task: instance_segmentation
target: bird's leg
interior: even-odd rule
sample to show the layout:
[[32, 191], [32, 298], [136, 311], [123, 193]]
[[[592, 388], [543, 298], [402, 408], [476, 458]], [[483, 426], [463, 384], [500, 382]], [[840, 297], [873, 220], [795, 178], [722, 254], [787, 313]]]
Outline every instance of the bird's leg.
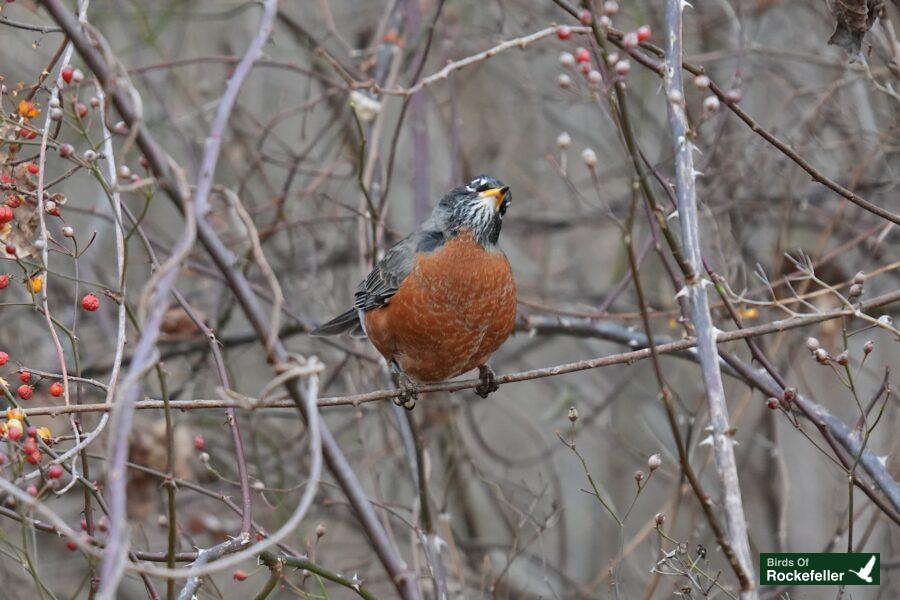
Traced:
[[408, 410], [412, 410], [415, 406], [418, 396], [418, 386], [406, 375], [395, 361], [391, 359], [390, 366], [394, 375], [397, 386], [400, 390], [400, 394], [394, 398], [394, 403]]
[[487, 398], [489, 394], [498, 390], [500, 385], [497, 383], [495, 374], [489, 366], [485, 365], [479, 365], [479, 375], [482, 383], [474, 389], [475, 393], [483, 398]]

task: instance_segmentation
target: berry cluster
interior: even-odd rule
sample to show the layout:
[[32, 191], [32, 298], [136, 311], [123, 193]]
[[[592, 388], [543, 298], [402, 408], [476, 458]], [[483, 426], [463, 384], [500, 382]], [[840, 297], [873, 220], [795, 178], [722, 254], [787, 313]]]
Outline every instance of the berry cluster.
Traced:
[[[604, 78], [605, 67], [600, 60], [594, 65], [591, 51], [584, 47], [578, 47], [572, 52], [563, 52], [560, 56], [560, 63], [566, 69], [577, 70], [584, 78], [590, 88], [599, 88], [606, 78], [610, 81], [621, 81], [630, 73], [630, 61], [616, 53], [609, 54], [606, 61], [609, 71]], [[640, 43], [649, 40], [652, 33], [649, 26], [643, 25], [636, 30], [628, 33], [623, 38], [623, 45], [629, 49], [637, 47]], [[603, 13], [598, 22], [604, 28], [611, 26], [611, 16], [619, 12], [618, 2], [605, 2], [602, 7]], [[575, 82], [570, 74], [563, 72], [558, 77], [557, 83], [561, 88], [566, 89], [573, 87]], [[587, 8], [579, 11], [579, 20], [585, 27], [594, 23], [594, 16]], [[572, 27], [563, 25], [557, 28], [557, 37], [564, 42], [572, 37]]]

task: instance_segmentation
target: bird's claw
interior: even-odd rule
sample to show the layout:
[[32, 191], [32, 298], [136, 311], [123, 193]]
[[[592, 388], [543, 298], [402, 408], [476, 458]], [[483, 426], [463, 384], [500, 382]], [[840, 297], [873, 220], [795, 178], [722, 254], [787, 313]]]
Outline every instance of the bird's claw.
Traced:
[[418, 396], [418, 387], [406, 375], [400, 375], [398, 378], [398, 386], [400, 389], [400, 393], [394, 399], [395, 404], [404, 408], [411, 410], [415, 407]]
[[485, 365], [479, 366], [479, 375], [481, 379], [481, 384], [474, 388], [476, 394], [483, 398], [487, 398], [489, 394], [498, 390], [499, 389], [499, 385], [496, 380], [496, 376], [491, 368]]

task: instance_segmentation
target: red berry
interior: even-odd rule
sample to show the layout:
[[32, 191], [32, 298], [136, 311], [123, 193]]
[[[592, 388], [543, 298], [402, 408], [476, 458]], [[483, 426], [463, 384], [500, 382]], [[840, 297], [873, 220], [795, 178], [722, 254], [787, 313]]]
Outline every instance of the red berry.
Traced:
[[195, 449], [202, 452], [205, 448], [205, 441], [203, 435], [198, 435], [194, 438], [193, 442]]
[[59, 479], [63, 474], [63, 469], [60, 464], [55, 464], [50, 466], [47, 472], [47, 477], [50, 479]]
[[76, 542], [72, 540], [68, 540], [66, 543], [66, 547], [71, 551], [75, 551], [79, 548], [78, 547]]
[[233, 578], [237, 581], [243, 581], [247, 579], [248, 578], [248, 574], [243, 570], [238, 569], [240, 570], [236, 570], [233, 574]]
[[21, 198], [15, 194], [11, 194], [7, 196], [5, 204], [11, 209], [15, 209], [21, 206], [22, 202]]
[[10, 441], [16, 441], [22, 437], [23, 433], [21, 427], [10, 427], [7, 432], [7, 436]]
[[16, 255], [16, 250], [15, 246], [11, 245], [6, 245], [5, 248], [6, 253], [10, 255]]
[[36, 451], [28, 455], [26, 459], [29, 463], [37, 465], [42, 461], [42, 454], [38, 449]]
[[39, 173], [39, 167], [36, 163], [32, 162], [27, 165], [27, 169], [29, 173], [35, 175]]
[[50, 396], [59, 397], [62, 395], [64, 390], [63, 385], [59, 382], [54, 382], [49, 389]]
[[28, 438], [25, 443], [21, 446], [24, 453], [29, 455], [33, 453], [38, 450], [38, 448], [34, 438]]
[[86, 104], [80, 103], [75, 103], [75, 111], [78, 116], [83, 119], [88, 116], [89, 110]]
[[7, 223], [13, 220], [14, 215], [12, 209], [7, 205], [0, 205], [0, 225]]
[[71, 83], [73, 77], [74, 71], [73, 67], [67, 66], [63, 68], [61, 74], [62, 78], [67, 84]]
[[557, 29], [557, 35], [560, 40], [566, 40], [570, 38], [572, 32], [570, 27], [566, 26], [558, 26]]
[[770, 409], [774, 410], [778, 408], [779, 404], [778, 400], [774, 398], [769, 398], [767, 402], [767, 407]]
[[[8, 361], [9, 359], [9, 355], [5, 352], [0, 351], [0, 366], [1, 366], [5, 365]], [[8, 280], [8, 276], [4, 276], [2, 277], [7, 277], [7, 281]], [[1, 286], [4, 287], [6, 286]]]
[[593, 20], [593, 16], [590, 11], [586, 9], [582, 9], [579, 13], [579, 20], [582, 24], [587, 26], [591, 24]]
[[652, 32], [650, 26], [644, 25], [637, 29], [637, 37], [639, 42], [647, 41], [651, 36]]
[[17, 394], [24, 400], [28, 400], [32, 396], [33, 390], [29, 385], [25, 384], [18, 387]]
[[35, 497], [38, 495], [38, 491], [37, 487], [33, 484], [31, 484], [27, 486], [26, 491], [30, 496]]
[[81, 304], [82, 308], [87, 311], [92, 312], [97, 311], [99, 307], [99, 299], [93, 294], [89, 293], [82, 298]]
[[590, 62], [590, 53], [586, 48], [580, 47], [576, 49], [574, 56], [577, 62], [581, 63]]
[[81, 524], [81, 529], [86, 531], [87, 529], [87, 522], [85, 518], [82, 518], [81, 521], [80, 526]]
[[23, 370], [19, 372], [19, 376], [20, 380], [24, 383], [29, 383], [31, 379], [31, 373]]
[[38, 434], [38, 427], [37, 427], [33, 425], [28, 427], [26, 431], [27, 435], [31, 438], [36, 438]]

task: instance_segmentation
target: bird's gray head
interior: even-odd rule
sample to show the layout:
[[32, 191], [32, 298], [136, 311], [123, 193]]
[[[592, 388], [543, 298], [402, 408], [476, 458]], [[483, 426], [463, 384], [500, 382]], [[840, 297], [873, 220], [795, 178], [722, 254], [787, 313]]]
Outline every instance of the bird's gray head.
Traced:
[[511, 202], [511, 194], [508, 187], [496, 178], [488, 175], [479, 175], [466, 184], [453, 189], [446, 194], [435, 208], [432, 215], [432, 221], [437, 228], [452, 235], [467, 231], [483, 246], [495, 245], [498, 240], [504, 215]]

